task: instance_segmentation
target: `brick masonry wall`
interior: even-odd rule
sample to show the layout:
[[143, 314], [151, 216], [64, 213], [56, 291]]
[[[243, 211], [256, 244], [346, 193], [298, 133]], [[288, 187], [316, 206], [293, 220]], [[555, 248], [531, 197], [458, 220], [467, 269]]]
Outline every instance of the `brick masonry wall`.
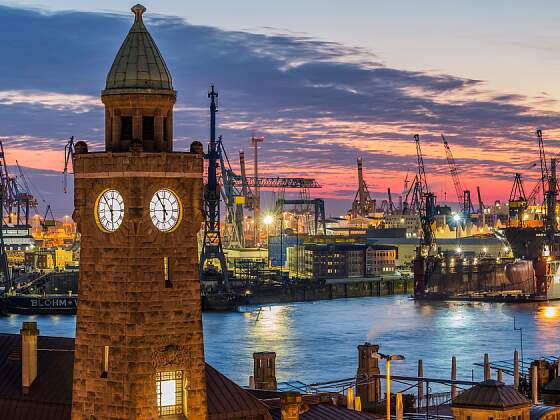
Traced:
[[[105, 152], [75, 155], [75, 220], [81, 235], [81, 260], [74, 374], [72, 419], [157, 419], [155, 372], [159, 370], [183, 370], [185, 375], [186, 403], [188, 418], [207, 419], [202, 323], [196, 235], [202, 221], [202, 185], [203, 155], [184, 153]], [[179, 196], [183, 206], [183, 218], [177, 229], [169, 233], [159, 232], [149, 218], [149, 203], [154, 193], [161, 188], [169, 188]], [[105, 233], [98, 228], [94, 216], [95, 202], [100, 193], [108, 188], [117, 189], [124, 199], [125, 213], [122, 225], [113, 233]], [[163, 269], [163, 256], [168, 256], [173, 287], [165, 288]], [[109, 345], [109, 375], [102, 379], [104, 348]]]

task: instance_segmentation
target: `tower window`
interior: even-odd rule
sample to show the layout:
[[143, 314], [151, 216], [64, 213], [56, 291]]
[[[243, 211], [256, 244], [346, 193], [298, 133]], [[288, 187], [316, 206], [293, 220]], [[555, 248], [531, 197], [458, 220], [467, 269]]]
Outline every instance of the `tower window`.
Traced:
[[166, 255], [164, 258], [163, 256], [163, 267], [165, 286], [167, 288], [172, 288], [173, 286], [171, 280], [169, 263], [169, 259]]
[[167, 128], [168, 121], [168, 117], [164, 117], [163, 120], [163, 137], [164, 141], [168, 141], [168, 126]]
[[145, 140], [154, 140], [154, 117], [152, 116], [153, 117], [147, 116], [149, 117], [143, 117], [142, 120], [142, 139]]
[[121, 118], [121, 140], [132, 140], [133, 130], [133, 120], [131, 116], [124, 116], [122, 117]]
[[160, 416], [170, 415], [183, 414], [183, 372], [179, 370], [178, 371], [156, 372], [156, 391], [158, 411]]

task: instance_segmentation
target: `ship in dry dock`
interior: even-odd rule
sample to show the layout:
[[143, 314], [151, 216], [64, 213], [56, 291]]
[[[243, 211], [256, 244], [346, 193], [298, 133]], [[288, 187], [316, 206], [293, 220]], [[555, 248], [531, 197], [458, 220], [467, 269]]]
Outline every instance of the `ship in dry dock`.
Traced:
[[[423, 233], [414, 262], [415, 299], [443, 299], [518, 302], [543, 301], [560, 299], [560, 250], [558, 239], [557, 192], [557, 162], [555, 157], [548, 162], [545, 156], [541, 130], [536, 130], [541, 160], [541, 179], [528, 197], [526, 196], [520, 174], [516, 174], [508, 205], [509, 217], [508, 225], [504, 229], [496, 230], [495, 235], [502, 236], [512, 255], [505, 257], [489, 258], [484, 255], [450, 255], [439, 252], [435, 235], [431, 228], [434, 213], [433, 194], [429, 193], [424, 194], [421, 211], [423, 226]], [[528, 205], [532, 200], [533, 204], [540, 189], [543, 193], [543, 201], [541, 205]]]

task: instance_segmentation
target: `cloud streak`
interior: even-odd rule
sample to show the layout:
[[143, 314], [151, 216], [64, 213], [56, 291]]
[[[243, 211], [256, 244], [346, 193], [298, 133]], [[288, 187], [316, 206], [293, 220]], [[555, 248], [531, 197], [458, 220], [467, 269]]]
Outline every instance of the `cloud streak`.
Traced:
[[[557, 139], [560, 115], [552, 110], [557, 102], [546, 93], [537, 98], [487, 90], [484, 81], [461, 78], [451, 75], [403, 70], [384, 65], [379, 57], [367, 51], [299, 35], [265, 35], [192, 25], [178, 18], [147, 15], [148, 26], [170, 68], [178, 94], [175, 119], [176, 145], [185, 149], [191, 140], [207, 138], [208, 126], [206, 89], [214, 82], [220, 93], [219, 126], [232, 159], [237, 150], [248, 147], [248, 138], [254, 131], [267, 137], [262, 149], [262, 171], [269, 174], [315, 176], [325, 187], [322, 195], [336, 198], [353, 196], [355, 159], [359, 155], [363, 157], [370, 187], [383, 193], [389, 185], [394, 191], [400, 191], [405, 174], [414, 171], [413, 133], [421, 133], [429, 178], [437, 192], [445, 188], [451, 194], [453, 190], [445, 164], [439, 134], [445, 132], [468, 185], [481, 185], [489, 199], [506, 198], [514, 172], [522, 170], [537, 157], [533, 131], [538, 127], [546, 131], [548, 150], [560, 151]], [[15, 154], [38, 148], [61, 150], [67, 137], [85, 138], [94, 147], [101, 148], [103, 137], [103, 110], [98, 98], [108, 69], [132, 21], [129, 15], [69, 12], [51, 13], [0, 7], [0, 52], [11, 59], [0, 70], [0, 121], [3, 131], [0, 135], [12, 139]], [[46, 47], [38, 49], [38, 39]]]

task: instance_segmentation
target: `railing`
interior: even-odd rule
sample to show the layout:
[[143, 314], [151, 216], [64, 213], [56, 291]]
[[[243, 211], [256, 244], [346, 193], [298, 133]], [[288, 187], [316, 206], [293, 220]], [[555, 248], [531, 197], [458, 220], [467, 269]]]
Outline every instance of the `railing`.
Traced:
[[[439, 392], [435, 393], [430, 393], [426, 396], [425, 396], [420, 400], [416, 399], [416, 407], [418, 408], [433, 407], [441, 405], [446, 403], [450, 403], [451, 399], [451, 392]], [[458, 392], [459, 395], [459, 389]]]

